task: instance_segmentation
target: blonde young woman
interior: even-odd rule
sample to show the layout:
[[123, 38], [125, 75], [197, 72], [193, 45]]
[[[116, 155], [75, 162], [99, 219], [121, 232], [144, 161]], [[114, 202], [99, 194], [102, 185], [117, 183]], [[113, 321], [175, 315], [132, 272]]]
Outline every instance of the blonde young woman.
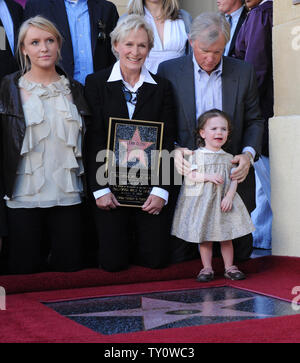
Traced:
[[188, 35], [192, 19], [191, 15], [187, 12], [179, 8], [178, 0], [130, 0], [128, 6], [128, 14], [136, 14], [144, 16], [146, 21], [152, 26], [154, 34], [154, 45], [145, 63], [146, 66], [149, 71], [155, 74], [160, 63], [164, 61], [186, 55], [190, 52], [188, 40]]
[[[10, 273], [33, 273], [49, 268], [56, 271], [72, 271], [81, 268], [81, 193], [83, 189], [81, 179], [83, 172], [81, 149], [82, 149], [83, 118], [88, 112], [79, 83], [70, 79], [55, 65], [59, 61], [62, 37], [54, 25], [43, 17], [37, 16], [26, 21], [21, 25], [18, 42], [18, 52], [23, 71], [5, 77], [2, 82], [0, 91], [1, 129], [1, 160], [3, 171], [3, 194], [6, 201], [8, 220], [8, 269]], [[46, 267], [45, 260], [51, 265]]]

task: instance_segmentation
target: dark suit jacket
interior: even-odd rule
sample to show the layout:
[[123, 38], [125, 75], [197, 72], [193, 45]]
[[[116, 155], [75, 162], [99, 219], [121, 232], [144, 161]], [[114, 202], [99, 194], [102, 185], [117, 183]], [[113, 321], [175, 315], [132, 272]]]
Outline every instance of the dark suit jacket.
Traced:
[[231, 43], [229, 49], [228, 56], [232, 57], [233, 56], [235, 55], [235, 45], [238, 34], [243, 24], [247, 17], [248, 11], [246, 7], [244, 5], [244, 8], [241, 14], [235, 30], [235, 32], [232, 38]]
[[[8, 74], [15, 72], [18, 68], [18, 64], [12, 54], [10, 49], [8, 50], [0, 50], [0, 84], [3, 77]], [[14, 44], [15, 50], [17, 44], [19, 27], [22, 23], [23, 19], [23, 9], [21, 5], [11, 0], [5, 0], [7, 6], [11, 16], [13, 22], [14, 28]], [[6, 217], [5, 206], [3, 198], [4, 194], [3, 190], [2, 177], [3, 170], [2, 169], [2, 165], [0, 165], [0, 175], [1, 173], [0, 182], [0, 236], [7, 235]]]
[[[17, 3], [12, 0], [5, 0], [7, 6], [11, 16], [13, 22], [14, 28], [14, 49], [16, 50], [18, 35], [19, 28], [23, 21], [23, 9], [21, 5]], [[0, 65], [1, 63], [0, 72], [0, 82], [5, 75], [15, 72], [18, 68], [18, 65], [16, 59], [12, 54], [10, 49], [8, 50], [0, 50]]]
[[[88, 0], [88, 4], [91, 27], [91, 42], [94, 66], [94, 71], [98, 71], [111, 65], [115, 60], [111, 50], [110, 33], [114, 28], [118, 20], [118, 15], [116, 7], [113, 3], [105, 0]], [[38, 15], [41, 15], [47, 18], [55, 24], [61, 33], [64, 39], [62, 50], [62, 58], [61, 65], [65, 72], [72, 78], [74, 74], [74, 62], [72, 41], [68, 21], [64, 0], [27, 0], [24, 15], [25, 19]], [[99, 40], [98, 37], [99, 31], [98, 24], [100, 20], [105, 26], [106, 40]]]
[[[96, 176], [97, 170], [101, 165], [101, 163], [96, 163], [96, 156], [98, 152], [107, 148], [107, 140], [109, 124], [109, 117], [129, 119], [127, 106], [122, 89], [122, 81], [111, 82], [107, 82], [112, 70], [112, 66], [110, 68], [88, 76], [86, 80], [85, 94], [93, 115], [92, 123], [87, 126], [87, 136], [85, 141], [87, 150], [88, 170], [88, 178], [91, 191], [95, 191], [105, 187], [97, 185]], [[151, 121], [158, 121], [164, 123], [164, 132], [162, 149], [172, 151], [174, 147], [174, 143], [176, 134], [176, 127], [174, 111], [174, 102], [170, 82], [156, 75], [152, 75], [153, 79], [157, 82], [157, 85], [144, 83], [139, 90], [138, 99], [136, 107], [132, 119]], [[163, 186], [159, 184], [163, 188], [168, 189], [168, 186]]]
[[[245, 146], [250, 146], [260, 155], [261, 149], [264, 121], [260, 113], [256, 76], [252, 65], [236, 59], [228, 57], [223, 57], [222, 84], [222, 98], [223, 110], [231, 117], [233, 129], [229, 141], [225, 150], [234, 155], [240, 154]], [[194, 132], [196, 123], [196, 114], [194, 80], [194, 69], [192, 55], [179, 58], [161, 63], [158, 69], [158, 74], [170, 80], [173, 86], [177, 111], [177, 142], [183, 147], [193, 149], [197, 148]], [[255, 199], [254, 174], [251, 170], [249, 185], [245, 182], [239, 185], [239, 189], [244, 188], [246, 195], [251, 187], [252, 197], [247, 201], [243, 198], [248, 210], [252, 210], [255, 206]], [[240, 192], [242, 198], [243, 191]]]

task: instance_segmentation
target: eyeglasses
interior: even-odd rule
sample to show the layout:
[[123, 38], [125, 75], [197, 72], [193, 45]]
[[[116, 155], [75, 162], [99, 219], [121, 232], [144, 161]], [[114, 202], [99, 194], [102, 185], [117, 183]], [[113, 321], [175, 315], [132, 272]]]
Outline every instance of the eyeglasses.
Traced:
[[126, 102], [128, 102], [134, 105], [138, 104], [137, 103], [137, 99], [138, 91], [137, 92], [133, 92], [128, 89], [124, 84], [123, 86], [123, 91], [125, 98]]

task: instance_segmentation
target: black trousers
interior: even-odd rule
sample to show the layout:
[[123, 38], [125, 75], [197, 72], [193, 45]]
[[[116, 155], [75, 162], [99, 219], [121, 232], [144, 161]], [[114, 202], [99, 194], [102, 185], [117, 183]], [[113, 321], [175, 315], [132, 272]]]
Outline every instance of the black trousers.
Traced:
[[47, 270], [58, 271], [75, 271], [82, 267], [82, 215], [81, 205], [69, 206], [45, 208], [7, 208], [8, 220], [7, 260], [8, 266], [8, 272], [14, 274], [22, 274], [39, 272]]
[[100, 210], [94, 205], [94, 215], [99, 244], [98, 257], [99, 267], [111, 272], [118, 271], [125, 269], [131, 264], [136, 264], [151, 268], [162, 268], [168, 264], [170, 252], [170, 225], [168, 215], [168, 206], [164, 207], [159, 215], [151, 215], [143, 211], [139, 208], [131, 207], [119, 207], [115, 210], [107, 211]]

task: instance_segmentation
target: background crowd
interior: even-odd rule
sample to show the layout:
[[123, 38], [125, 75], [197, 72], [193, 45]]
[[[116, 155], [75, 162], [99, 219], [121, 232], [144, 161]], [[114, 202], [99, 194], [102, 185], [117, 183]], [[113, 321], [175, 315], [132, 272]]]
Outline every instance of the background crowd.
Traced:
[[[273, 116], [272, 33], [272, 0], [217, 0], [219, 12], [201, 14], [193, 20], [190, 14], [179, 8], [178, 0], [129, 0], [127, 13], [120, 17], [114, 4], [105, 0], [28, 0], [21, 5], [12, 0], [0, 0], [0, 55], [1, 179], [0, 220], [1, 248], [0, 269], [1, 273], [31, 273], [49, 270], [72, 271], [95, 265], [109, 271], [120, 271], [133, 263], [152, 268], [161, 268], [168, 264], [198, 257], [205, 238], [189, 242], [177, 233], [171, 233], [174, 212], [178, 210], [178, 193], [182, 193], [180, 186], [164, 185], [162, 181], [152, 185], [147, 199], [141, 208], [121, 207], [109, 184], [99, 185], [95, 177], [101, 164], [96, 157], [98, 151], [106, 149], [110, 117], [161, 122], [165, 125], [162, 149], [170, 151], [176, 149], [176, 170], [185, 177], [191, 173], [191, 164], [187, 159], [199, 146], [195, 132], [202, 115], [211, 110], [223, 111], [231, 126], [222, 146], [234, 166], [229, 178], [236, 183], [237, 192], [253, 219], [256, 230], [232, 234], [233, 258], [225, 273], [228, 278], [245, 278], [232, 264], [250, 257], [253, 247], [270, 248], [272, 215], [270, 204], [270, 186], [268, 152], [268, 119]], [[211, 252], [217, 255], [224, 252], [225, 240], [218, 237]], [[198, 281], [205, 281], [214, 274], [209, 270]], [[207, 138], [204, 147], [218, 153], [221, 147], [211, 149]], [[188, 227], [195, 215], [188, 215], [185, 222]], [[238, 222], [233, 218], [232, 229], [239, 229]], [[215, 187], [225, 183], [214, 180]], [[214, 217], [212, 213], [211, 224], [214, 229]]]

